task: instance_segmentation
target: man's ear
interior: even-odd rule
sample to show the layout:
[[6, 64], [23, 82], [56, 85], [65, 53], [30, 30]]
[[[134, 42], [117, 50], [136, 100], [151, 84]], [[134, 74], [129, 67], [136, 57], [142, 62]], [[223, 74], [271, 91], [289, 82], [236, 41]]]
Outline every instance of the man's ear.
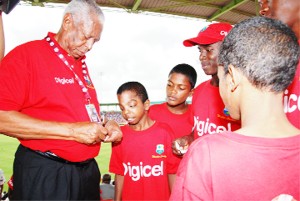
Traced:
[[237, 88], [239, 85], [241, 81], [241, 77], [240, 72], [238, 69], [231, 64], [228, 67], [228, 72], [231, 91], [232, 92], [234, 92]]
[[63, 18], [63, 23], [62, 24], [64, 25], [62, 25], [65, 30], [69, 29], [70, 25], [71, 27], [73, 23], [73, 18], [71, 13], [66, 13]]

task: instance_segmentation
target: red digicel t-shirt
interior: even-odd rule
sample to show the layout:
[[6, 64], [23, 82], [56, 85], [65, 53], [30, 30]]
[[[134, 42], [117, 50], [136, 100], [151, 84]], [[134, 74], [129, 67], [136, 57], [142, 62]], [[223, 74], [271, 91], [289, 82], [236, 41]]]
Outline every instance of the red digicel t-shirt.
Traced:
[[[17, 47], [9, 53], [1, 62], [0, 75], [0, 110], [4, 110], [8, 111], [12, 110], [20, 112], [34, 118], [48, 121], [65, 122], [79, 122], [90, 121], [87, 112], [85, 108], [86, 100], [81, 88], [75, 79], [73, 74], [57, 55], [45, 39], [26, 43]], [[99, 144], [92, 145], [90, 146], [73, 141], [65, 140], [20, 140], [21, 144], [33, 150], [50, 151], [65, 159], [72, 161], [82, 161], [97, 156], [100, 148]], [[54, 34], [48, 33], [52, 40], [70, 64], [74, 66], [74, 70], [87, 87], [92, 101], [99, 113], [99, 104], [97, 100], [96, 92], [89, 77], [89, 83], [84, 80], [82, 70], [82, 59], [75, 60], [66, 53], [54, 40]]]
[[284, 111], [286, 114], [289, 120], [293, 125], [299, 129], [300, 129], [300, 60], [297, 67], [296, 75], [291, 85], [285, 90], [283, 99], [284, 105]]
[[300, 134], [295, 136], [283, 138], [267, 138], [246, 136], [230, 132], [226, 132], [216, 135], [207, 135], [194, 141], [185, 155], [179, 167], [177, 174], [175, 183], [172, 190], [171, 201], [186, 200], [271, 200], [281, 194], [287, 194], [293, 196], [296, 200], [300, 200], [300, 193], [299, 189], [300, 183], [300, 173], [299, 169], [300, 165]]
[[192, 108], [194, 119], [194, 139], [195, 139], [206, 134], [210, 134], [219, 133], [225, 131], [235, 131], [241, 127], [239, 120], [233, 120], [230, 116], [225, 114], [224, 111], [225, 106], [220, 96], [219, 92], [219, 88], [211, 85], [209, 80], [204, 82], [197, 86], [194, 92], [192, 100]]
[[172, 153], [171, 144], [172, 132], [169, 126], [160, 122], [156, 122], [153, 126], [143, 131], [134, 131], [127, 125], [121, 127], [123, 134], [123, 138], [121, 144], [113, 145], [109, 171], [116, 174], [124, 176], [124, 182], [122, 192], [122, 200], [168, 200], [170, 195], [168, 180], [167, 174], [176, 174], [176, 166], [171, 158], [175, 156]]

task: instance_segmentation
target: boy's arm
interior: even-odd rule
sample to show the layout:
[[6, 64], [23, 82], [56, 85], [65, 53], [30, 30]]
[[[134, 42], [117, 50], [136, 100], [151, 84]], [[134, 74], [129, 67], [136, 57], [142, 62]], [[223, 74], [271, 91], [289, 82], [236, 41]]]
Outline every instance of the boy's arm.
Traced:
[[124, 180], [124, 176], [116, 174], [115, 177], [115, 201], [121, 201], [122, 199], [122, 193]]

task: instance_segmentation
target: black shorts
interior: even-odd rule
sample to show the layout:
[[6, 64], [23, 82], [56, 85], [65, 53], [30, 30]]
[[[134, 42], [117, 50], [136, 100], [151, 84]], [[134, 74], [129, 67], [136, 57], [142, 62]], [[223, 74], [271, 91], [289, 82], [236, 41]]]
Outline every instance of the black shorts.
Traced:
[[87, 162], [81, 164], [79, 163], [66, 163], [48, 158], [39, 154], [21, 145], [17, 149], [15, 156], [13, 178], [13, 183], [14, 187], [12, 199], [15, 200], [95, 200], [99, 201], [100, 199], [99, 189], [100, 177], [100, 172], [96, 162], [93, 158]]

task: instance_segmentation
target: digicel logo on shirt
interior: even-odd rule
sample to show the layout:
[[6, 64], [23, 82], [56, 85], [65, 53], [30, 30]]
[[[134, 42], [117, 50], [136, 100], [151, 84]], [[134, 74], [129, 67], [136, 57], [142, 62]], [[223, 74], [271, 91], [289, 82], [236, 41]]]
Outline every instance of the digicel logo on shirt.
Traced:
[[289, 94], [289, 91], [287, 90], [285, 90], [284, 95], [283, 101], [284, 103], [284, 112], [287, 113], [291, 113], [297, 111], [297, 110], [300, 111], [300, 95], [299, 97], [295, 94]]
[[197, 117], [194, 116], [194, 129], [196, 129], [198, 136], [201, 136], [205, 134], [209, 134], [218, 133], [225, 131], [231, 131], [231, 123], [227, 123], [227, 128], [224, 126], [218, 126], [214, 123], [212, 121], [211, 123], [209, 118], [206, 119], [206, 121], [199, 121]]
[[63, 85], [66, 84], [74, 84], [74, 79], [72, 78], [67, 79], [69, 78], [63, 78], [65, 77], [61, 78], [55, 77], [54, 80], [55, 78], [55, 82]]
[[140, 162], [140, 165], [136, 166], [131, 165], [131, 164], [129, 161], [127, 164], [123, 163], [124, 169], [124, 176], [129, 175], [133, 181], [137, 181], [142, 177], [160, 176], [163, 175], [163, 169], [164, 163], [165, 162], [161, 161], [160, 165], [156, 165], [152, 166], [148, 165], [143, 165], [143, 162]]

